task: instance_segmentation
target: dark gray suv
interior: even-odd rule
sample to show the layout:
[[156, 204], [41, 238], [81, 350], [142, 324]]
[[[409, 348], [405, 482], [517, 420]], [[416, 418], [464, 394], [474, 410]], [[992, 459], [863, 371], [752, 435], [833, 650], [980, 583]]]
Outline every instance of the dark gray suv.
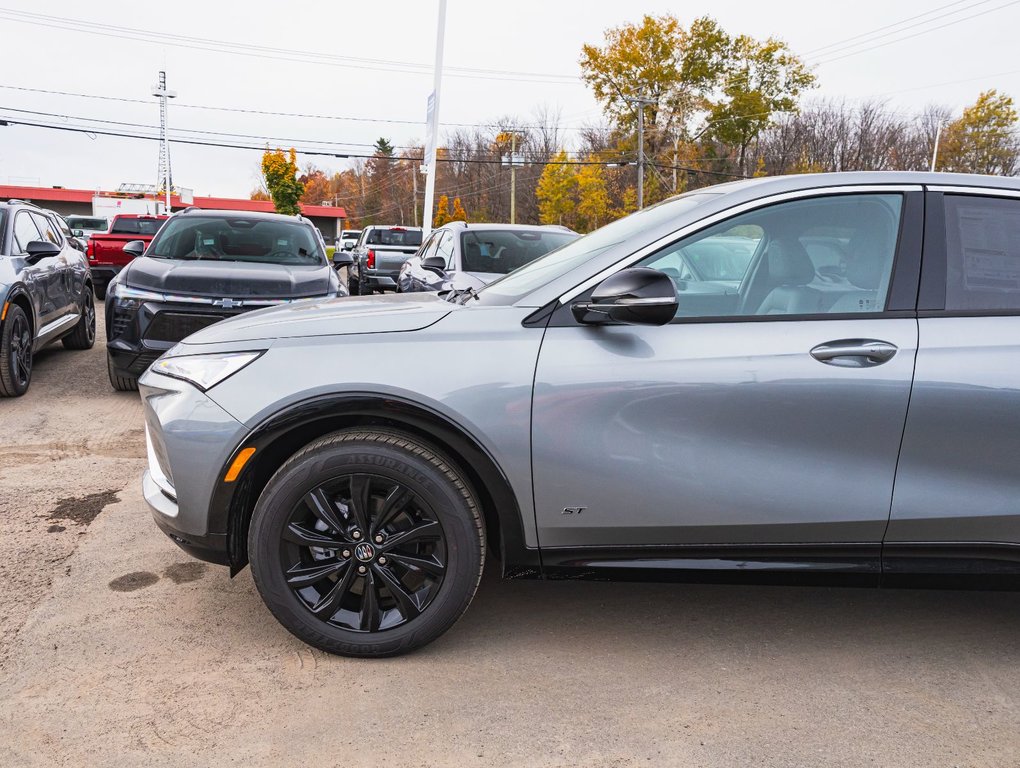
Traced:
[[1020, 573], [1020, 366], [1020, 180], [944, 174], [864, 173], [754, 179], [688, 193], [620, 220], [533, 262], [479, 291], [321, 301], [257, 312], [210, 327], [171, 350], [142, 377], [150, 456], [143, 491], [159, 526], [188, 551], [238, 570], [250, 561], [256, 584], [271, 611], [296, 636], [328, 652], [372, 656], [400, 653], [427, 643], [451, 626], [473, 597], [487, 553], [499, 558], [505, 577], [674, 578], [938, 585], [985, 578], [1004, 585]]
[[96, 319], [91, 274], [83, 253], [64, 232], [66, 226], [55, 213], [18, 200], [12, 200], [0, 205], [0, 397], [19, 396], [27, 392], [31, 380], [33, 352], [59, 338], [68, 349], [90, 349], [94, 344]]

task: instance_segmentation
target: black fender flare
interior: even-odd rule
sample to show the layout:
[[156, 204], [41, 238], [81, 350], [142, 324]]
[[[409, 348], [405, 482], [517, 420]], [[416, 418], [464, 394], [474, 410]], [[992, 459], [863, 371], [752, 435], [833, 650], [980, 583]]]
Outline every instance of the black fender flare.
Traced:
[[398, 430], [423, 440], [448, 456], [467, 476], [483, 507], [490, 544], [498, 553], [503, 565], [504, 576], [534, 575], [541, 571], [539, 549], [526, 546], [520, 507], [508, 478], [494, 458], [468, 430], [450, 418], [416, 402], [394, 396], [363, 392], [319, 395], [291, 405], [263, 420], [234, 450], [222, 468], [219, 477], [223, 477], [242, 449], [253, 447], [257, 450], [234, 483], [218, 482], [211, 501], [208, 531], [213, 534], [225, 534], [232, 574], [247, 565], [247, 533], [255, 503], [272, 474], [297, 450], [323, 435], [343, 428], [380, 426]]

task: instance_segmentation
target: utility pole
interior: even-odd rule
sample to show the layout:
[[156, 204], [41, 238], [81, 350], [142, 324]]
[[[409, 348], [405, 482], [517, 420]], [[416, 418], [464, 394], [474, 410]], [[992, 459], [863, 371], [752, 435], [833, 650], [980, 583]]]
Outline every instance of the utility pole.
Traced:
[[167, 107], [169, 99], [177, 96], [176, 92], [166, 88], [166, 71], [160, 71], [157, 85], [152, 88], [151, 94], [160, 99], [160, 145], [158, 174], [159, 180], [157, 186], [162, 183], [165, 194], [165, 214], [169, 215], [171, 211], [171, 197], [172, 185], [167, 128]]
[[936, 169], [937, 157], [942, 129], [942, 124], [940, 120], [937, 126], [933, 152], [931, 162], [930, 171], [934, 173]]
[[511, 182], [510, 219], [511, 224], [516, 224], [516, 164], [515, 159], [516, 147], [516, 132], [511, 132], [511, 149], [510, 160]]
[[417, 176], [418, 170], [415, 166], [413, 160], [411, 166], [413, 190], [413, 219], [415, 227], [419, 226], [419, 223], [417, 207], [418, 187]]
[[438, 138], [439, 115], [446, 12], [447, 0], [439, 0], [439, 5], [434, 73], [434, 89], [428, 100], [427, 117], [428, 124], [424, 160], [422, 172], [427, 173], [422, 227], [424, 236], [432, 229], [435, 182], [437, 173], [436, 160], [436, 145]]
[[636, 104], [638, 109], [637, 117], [638, 133], [637, 173], [638, 177], [637, 194], [637, 206], [639, 210], [643, 208], [644, 160], [644, 143], [643, 139], [644, 129], [644, 107], [658, 102], [656, 100], [645, 97], [633, 97], [624, 99], [629, 103]]

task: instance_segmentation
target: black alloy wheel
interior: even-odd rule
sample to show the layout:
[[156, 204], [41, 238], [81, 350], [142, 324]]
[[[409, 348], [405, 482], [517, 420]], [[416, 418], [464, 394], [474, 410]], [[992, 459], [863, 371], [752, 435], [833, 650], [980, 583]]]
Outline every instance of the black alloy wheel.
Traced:
[[468, 606], [479, 582], [484, 559], [484, 532], [480, 512], [466, 483], [452, 463], [416, 439], [398, 433], [351, 430], [322, 437], [288, 460], [275, 474], [260, 497], [253, 516], [248, 542], [253, 575], [263, 600], [282, 624], [302, 640], [329, 652], [355, 656], [387, 656], [406, 652], [432, 641], [452, 625]]
[[446, 543], [441, 524], [427, 504], [402, 483], [378, 475], [352, 474], [334, 478], [313, 488], [292, 511], [281, 541], [281, 560], [287, 584], [314, 615], [331, 624], [354, 631], [371, 632], [391, 629], [417, 617], [427, 608], [438, 591], [446, 571]]
[[82, 350], [92, 349], [96, 335], [96, 315], [95, 304], [92, 289], [88, 284], [83, 289], [82, 301], [80, 318], [73, 331], [62, 340], [65, 347], [69, 349]]
[[18, 304], [10, 303], [0, 337], [0, 396], [20, 396], [26, 392], [30, 384], [32, 369], [33, 343], [30, 324], [23, 310]]

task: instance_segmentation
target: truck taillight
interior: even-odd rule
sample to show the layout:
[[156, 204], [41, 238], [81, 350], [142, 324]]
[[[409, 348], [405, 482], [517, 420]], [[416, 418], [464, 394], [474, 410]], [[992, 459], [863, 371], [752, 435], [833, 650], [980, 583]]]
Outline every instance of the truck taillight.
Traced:
[[94, 244], [93, 240], [90, 237], [87, 243], [86, 255], [89, 259], [93, 260], [95, 259]]
[[374, 250], [370, 249], [367, 252], [366, 265], [368, 269], [374, 269], [376, 256]]

